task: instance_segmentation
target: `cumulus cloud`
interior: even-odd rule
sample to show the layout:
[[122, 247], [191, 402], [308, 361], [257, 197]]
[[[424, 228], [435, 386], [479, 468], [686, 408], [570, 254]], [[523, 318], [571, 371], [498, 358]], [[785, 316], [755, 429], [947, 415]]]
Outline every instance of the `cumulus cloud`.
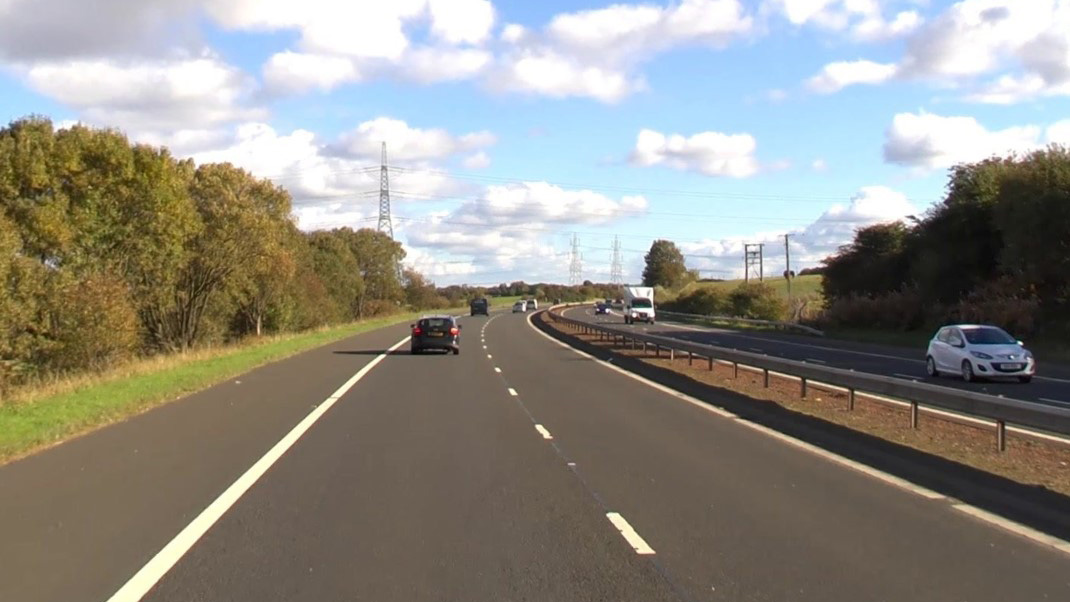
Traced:
[[[908, 37], [905, 52], [895, 66], [896, 78], [926, 81], [966, 89], [965, 99], [976, 102], [1007, 104], [1054, 96], [1070, 96], [1070, 2], [1063, 0], [962, 0], [950, 6], [927, 24], [917, 26], [920, 22], [911, 17], [897, 17], [889, 27], [905, 30], [916, 28]], [[776, 0], [782, 2], [812, 3], [807, 0]], [[814, 0], [827, 5], [830, 0]]]
[[680, 134], [666, 135], [656, 131], [645, 129], [639, 132], [635, 148], [631, 155], [631, 162], [635, 165], [646, 167], [664, 165], [675, 169], [695, 171], [709, 176], [748, 177], [758, 172], [759, 164], [754, 155], [757, 145], [755, 139], [749, 134], [727, 134], [711, 131], [698, 133], [688, 137]]
[[532, 32], [518, 25], [507, 26], [500, 37], [509, 47], [490, 76], [490, 86], [500, 89], [531, 92], [556, 97], [576, 96], [593, 98], [605, 102], [615, 102], [627, 95], [645, 88], [644, 78], [636, 72], [637, 65], [668, 49], [692, 43], [720, 48], [752, 29], [753, 19], [746, 15], [738, 0], [684, 0], [667, 6], [649, 4], [637, 5], [616, 4], [605, 8], [558, 14], [540, 33]]
[[[835, 204], [806, 227], [791, 232], [790, 245], [793, 269], [797, 271], [803, 268], [815, 266], [841, 246], [850, 242], [857, 229], [878, 223], [894, 221], [918, 214], [919, 210], [902, 193], [883, 186], [868, 186], [860, 189], [847, 204]], [[783, 248], [783, 232], [775, 233], [756, 233], [750, 236], [723, 240], [710, 240], [680, 244], [687, 257], [688, 266], [703, 271], [713, 271], [732, 277], [743, 277], [742, 260], [745, 243], [766, 243], [770, 247]], [[785, 265], [782, 253], [767, 253], [765, 259], [765, 274], [778, 276], [783, 272]]]
[[333, 155], [374, 160], [379, 160], [382, 141], [389, 141], [389, 154], [396, 159], [409, 162], [444, 158], [455, 154], [467, 152], [493, 145], [497, 138], [489, 131], [479, 131], [456, 136], [441, 128], [422, 129], [410, 126], [404, 121], [383, 116], [360, 124], [354, 129], [339, 136], [338, 140], [330, 145], [329, 150]]
[[489, 156], [483, 151], [481, 151], [464, 158], [462, 165], [468, 169], [484, 169], [490, 166], [491, 160]]
[[1045, 133], [1042, 127], [1033, 125], [1006, 128], [1001, 130], [988, 130], [973, 117], [961, 116], [943, 116], [922, 112], [897, 114], [886, 132], [883, 152], [885, 161], [925, 169], [946, 168], [958, 163], [978, 161], [993, 156], [1002, 156], [1014, 152], [1025, 152], [1042, 147], [1049, 142], [1068, 143], [1067, 129], [1060, 124], [1055, 124]]
[[922, 24], [923, 18], [916, 10], [904, 10], [897, 13], [890, 19], [886, 19], [882, 11], [882, 3], [878, 0], [766, 0], [762, 6], [763, 13], [780, 15], [796, 26], [812, 25], [825, 30], [836, 31], [846, 31], [853, 39], [869, 42], [880, 41], [903, 36], [915, 30]]
[[826, 94], [836, 92], [848, 86], [859, 84], [877, 84], [885, 82], [895, 76], [897, 69], [895, 64], [884, 64], [866, 60], [836, 62], [825, 65], [821, 71], [807, 81], [808, 88], [816, 92]]
[[106, 125], [121, 124], [131, 130], [176, 130], [260, 118], [264, 111], [247, 106], [255, 85], [244, 73], [211, 54], [198, 57], [174, 59], [122, 61], [103, 59], [51, 61], [38, 62], [17, 71], [30, 88], [77, 110], [86, 121]]

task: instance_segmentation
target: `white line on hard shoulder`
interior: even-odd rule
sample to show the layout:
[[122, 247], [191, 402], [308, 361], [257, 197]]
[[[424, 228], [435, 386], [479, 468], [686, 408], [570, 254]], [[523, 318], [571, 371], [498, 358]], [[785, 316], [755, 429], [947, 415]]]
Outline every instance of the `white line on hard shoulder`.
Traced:
[[652, 555], [656, 553], [619, 513], [613, 512], [609, 512], [606, 516], [613, 525], [622, 535], [629, 545], [631, 545], [636, 553], [642, 555]]
[[549, 440], [554, 439], [550, 433], [544, 426], [540, 424], [536, 424], [535, 429], [541, 434], [543, 438]]
[[953, 508], [979, 519], [1029, 539], [1037, 543], [1051, 547], [1066, 554], [1070, 554], [1070, 542], [1055, 537], [1031, 528], [1016, 522], [967, 504], [953, 504]]
[[1064, 401], [1048, 398], [1038, 398], [1042, 401], [1055, 404], [1070, 406], [1070, 402]]
[[920, 377], [917, 375], [912, 375], [900, 373], [893, 373], [893, 376], [912, 380], [916, 380]]
[[391, 353], [410, 340], [406, 337], [373, 359], [336, 390], [333, 394], [315, 408], [203, 510], [117, 591], [107, 602], [135, 602], [141, 599], [256, 482], [347, 392]]
[[808, 362], [816, 363], [821, 364], [827, 364], [827, 361], [814, 358], [806, 358], [805, 361]]

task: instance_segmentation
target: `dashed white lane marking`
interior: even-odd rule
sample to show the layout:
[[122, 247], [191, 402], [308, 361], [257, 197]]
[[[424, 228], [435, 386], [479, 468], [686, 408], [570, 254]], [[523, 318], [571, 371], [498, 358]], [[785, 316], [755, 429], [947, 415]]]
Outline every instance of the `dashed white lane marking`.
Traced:
[[406, 337], [381, 354], [375, 357], [314, 409], [214, 500], [136, 573], [114, 594], [109, 598], [108, 602], [138, 602], [256, 482], [346, 393], [391, 353], [409, 341], [410, 337]]
[[757, 348], [750, 347], [752, 348], [748, 348], [749, 351], [757, 353], [763, 353], [765, 352], [761, 349]]
[[494, 358], [493, 357], [492, 354], [487, 354], [487, 358], [490, 359]]
[[613, 512], [608, 512], [607, 517], [610, 521], [618, 530], [625, 539], [633, 548], [637, 554], [644, 555], [652, 555], [656, 553], [619, 513]]
[[893, 373], [893, 377], [894, 376], [901, 378], [912, 380], [916, 380], [920, 378], [918, 375], [914, 375], [899, 373]]
[[571, 467], [575, 467], [576, 465], [576, 463], [574, 462], [569, 462], [568, 461], [567, 466]]
[[997, 515], [967, 504], [954, 504], [952, 507], [971, 516], [1027, 538], [1037, 543], [1051, 547], [1063, 553], [1070, 554], [1070, 542], [1068, 542]]
[[804, 361], [812, 363], [825, 364], [827, 364], [827, 361], [819, 359], [813, 358], [806, 358]]
[[511, 388], [508, 388], [508, 393], [512, 396], [516, 396], [518, 395], [517, 391], [513, 388], [509, 387]]
[[502, 371], [500, 367], [494, 367], [494, 371], [497, 373], [501, 373]]
[[485, 345], [483, 345], [483, 349], [486, 350], [487, 348], [487, 346]]
[[549, 440], [554, 439], [550, 433], [544, 426], [540, 424], [536, 424], [535, 429], [541, 434], [544, 439]]

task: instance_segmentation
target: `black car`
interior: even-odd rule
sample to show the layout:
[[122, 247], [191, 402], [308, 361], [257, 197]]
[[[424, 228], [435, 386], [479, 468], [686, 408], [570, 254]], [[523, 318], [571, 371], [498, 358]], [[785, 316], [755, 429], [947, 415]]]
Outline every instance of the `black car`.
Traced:
[[461, 327], [455, 317], [447, 315], [424, 316], [415, 324], [411, 325], [411, 354], [417, 354], [430, 349], [439, 349], [448, 352], [452, 351], [454, 355], [459, 354], [460, 332]]
[[470, 316], [480, 315], [489, 316], [489, 304], [487, 299], [483, 298], [479, 298], [471, 301], [470, 306]]
[[605, 303], [597, 303], [595, 309], [595, 314], [609, 314], [609, 305]]

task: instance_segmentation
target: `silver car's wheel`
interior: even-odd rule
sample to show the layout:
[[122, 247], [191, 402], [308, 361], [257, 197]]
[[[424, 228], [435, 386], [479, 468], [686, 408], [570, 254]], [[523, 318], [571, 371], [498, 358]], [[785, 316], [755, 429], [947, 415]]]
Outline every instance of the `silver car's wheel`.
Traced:
[[928, 356], [926, 362], [926, 371], [929, 376], [934, 378], [939, 376], [939, 372], [936, 366], [934, 358], [932, 356]]
[[961, 368], [962, 377], [965, 382], [973, 382], [975, 378], [973, 370], [972, 365], [968, 360], [963, 360]]

